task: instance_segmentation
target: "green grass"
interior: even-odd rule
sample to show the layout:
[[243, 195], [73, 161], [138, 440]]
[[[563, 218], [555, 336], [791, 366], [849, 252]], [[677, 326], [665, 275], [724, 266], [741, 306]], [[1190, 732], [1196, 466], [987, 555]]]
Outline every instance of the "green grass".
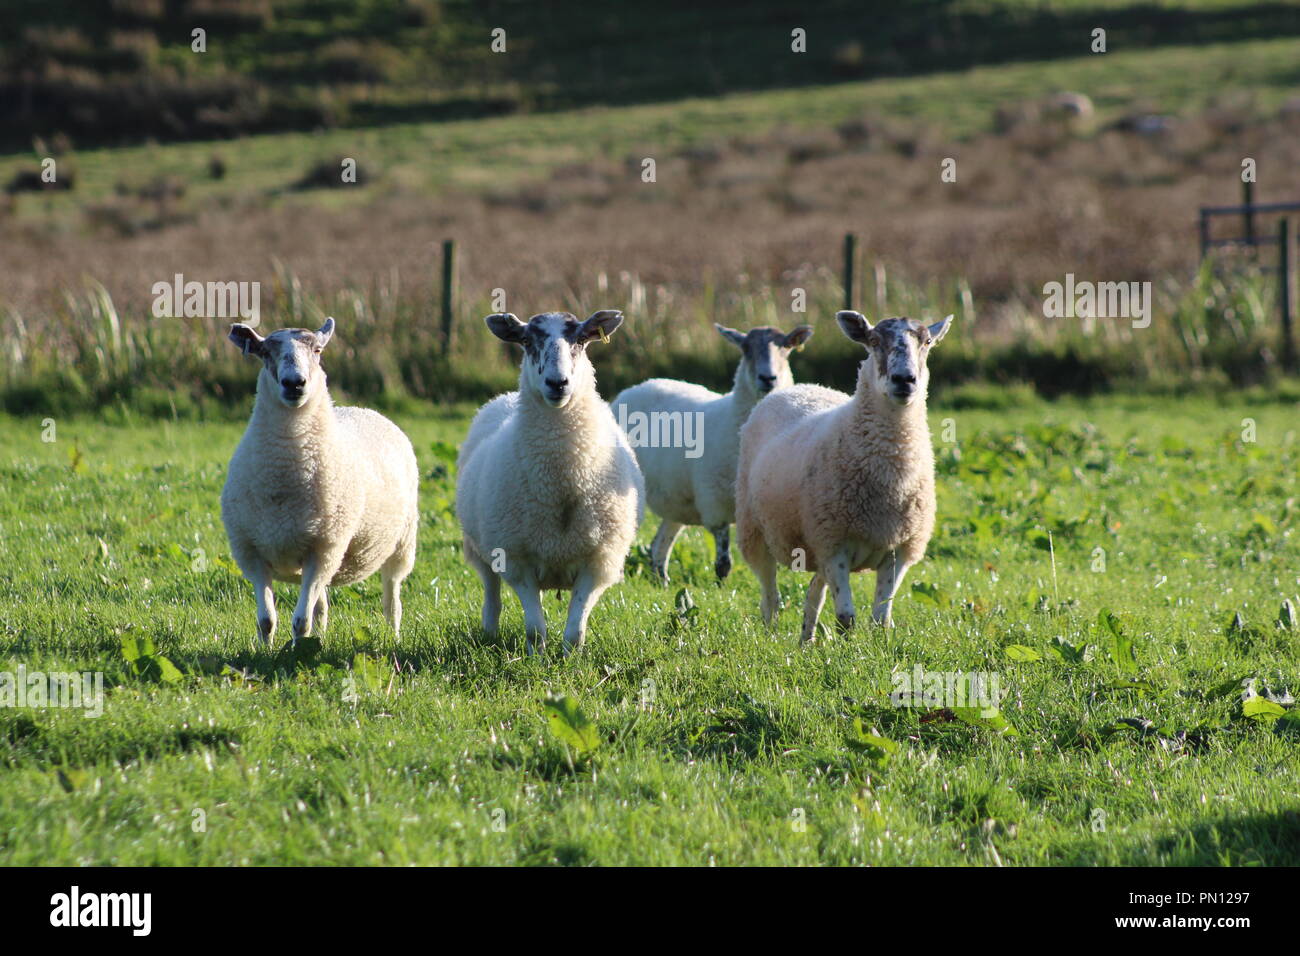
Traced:
[[[441, 194], [483, 190], [543, 178], [561, 166], [598, 157], [667, 156], [687, 146], [764, 133], [781, 126], [802, 130], [824, 129], [851, 118], [871, 115], [929, 123], [948, 137], [963, 139], [989, 130], [997, 107], [1068, 89], [1091, 95], [1104, 121], [1135, 107], [1169, 111], [1199, 110], [1225, 89], [1254, 96], [1255, 109], [1269, 110], [1294, 93], [1300, 39], [1287, 39], [1113, 52], [1057, 61], [1008, 64], [932, 75], [733, 95], [613, 109], [593, 108], [535, 115], [252, 136], [236, 144], [204, 142], [85, 150], [76, 155], [76, 191], [26, 199], [19, 206], [20, 215], [36, 219], [65, 218], [86, 202], [110, 198], [118, 181], [138, 185], [160, 175], [176, 175], [188, 182], [190, 198], [232, 201], [243, 193], [273, 193], [297, 181], [317, 160], [347, 155], [379, 180], [372, 186], [270, 198], [271, 202], [340, 204], [361, 203], [379, 191], [401, 189]], [[0, 183], [35, 163], [29, 153], [0, 157]], [[206, 165], [214, 152], [223, 156], [229, 169], [223, 181], [207, 180]]]
[[[1275, 628], [1280, 602], [1298, 591], [1296, 405], [1113, 400], [980, 411], [931, 409], [939, 466], [939, 522], [929, 556], [904, 583], [891, 633], [865, 627], [805, 649], [796, 644], [802, 576], [782, 572], [787, 607], [772, 635], [758, 621], [756, 582], [742, 563], [719, 589], [702, 531], [679, 542], [670, 589], [650, 584], [635, 553], [627, 581], [609, 592], [593, 614], [587, 650], [570, 661], [523, 659], [519, 605], [508, 595], [501, 641], [485, 642], [477, 628], [480, 587], [459, 556], [448, 457], [468, 424], [468, 408], [398, 416], [416, 444], [423, 474], [421, 555], [405, 590], [406, 631], [399, 645], [382, 624], [377, 581], [335, 590], [330, 631], [311, 661], [253, 645], [253, 598], [229, 559], [216, 501], [239, 424], [60, 420], [49, 444], [40, 419], [0, 419], [0, 670], [104, 670], [108, 689], [102, 718], [54, 709], [0, 710], [0, 864], [475, 863], [1294, 864], [1300, 861], [1297, 737], [1246, 717], [1227, 686], [1249, 677], [1295, 692], [1298, 632]], [[997, 671], [1008, 694], [1001, 709], [1020, 734], [921, 719], [924, 711], [889, 706], [892, 671]], [[599, 727], [600, 745], [588, 756], [570, 751], [549, 731], [542, 703], [548, 692], [567, 693]], [[174, 684], [131, 675], [120, 645], [145, 636], [186, 674]], [[885, 765], [848, 744], [855, 718], [899, 746]], [[1094, 648], [1088, 661], [1055, 660], [1055, 639]], [[1136, 648], [1130, 659], [1098, 617], [1109, 610]], [[1106, 730], [1133, 716], [1155, 721], [1156, 734]], [[673, 607], [683, 583], [700, 610], [682, 622]], [[1032, 647], [1043, 659], [1013, 663], [1005, 647]], [[293, 590], [278, 587], [283, 631]], [[1245, 418], [1254, 421], [1257, 442], [1242, 442]], [[358, 700], [344, 700], [353, 664]], [[1248, 630], [1226, 630], [1238, 610]], [[553, 628], [562, 605], [547, 597]]]
[[[0, 8], [0, 88], [11, 91], [12, 109], [0, 98], [0, 139], [8, 145], [62, 130], [79, 143], [211, 138], [272, 130], [375, 126], [396, 122], [665, 100], [951, 69], [975, 65], [1075, 56], [1088, 49], [1092, 28], [1104, 26], [1113, 50], [1300, 35], [1300, 19], [1285, 4], [1240, 0], [911, 0], [868, 14], [849, 0], [824, 0], [812, 4], [765, 0], [723, 7], [679, 0], [593, 12], [590, 3], [501, 0], [488, 5], [459, 0], [277, 0], [276, 4], [210, 0], [203, 3], [109, 4], [75, 10], [32, 0], [17, 0]], [[205, 28], [209, 47], [199, 55], [190, 50], [191, 28]], [[493, 53], [488, 40], [496, 28], [508, 31], [508, 51]], [[806, 30], [807, 51], [791, 52], [791, 30]]]

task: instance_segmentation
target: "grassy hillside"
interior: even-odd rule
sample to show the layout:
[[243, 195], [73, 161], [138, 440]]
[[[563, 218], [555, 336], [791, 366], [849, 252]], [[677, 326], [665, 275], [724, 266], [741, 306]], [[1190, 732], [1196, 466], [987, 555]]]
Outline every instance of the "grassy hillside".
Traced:
[[[1300, 10], [1292, 3], [1248, 3], [1241, 0], [1030, 2], [1026, 0], [919, 0], [876, 6], [840, 0], [805, 3], [765, 0], [738, 5], [703, 5], [687, 0], [648, 5], [519, 0], [281, 0], [127, 0], [77, 5], [18, 0], [0, 9], [0, 136], [13, 147], [36, 135], [68, 134], [80, 143], [224, 137], [244, 132], [390, 124], [394, 122], [691, 97], [951, 69], [1019, 60], [1077, 56], [1088, 51], [1092, 29], [1106, 27], [1112, 51], [1183, 45], [1300, 35]], [[807, 30], [807, 53], [791, 53], [791, 29]], [[206, 52], [190, 50], [194, 28], [207, 30]], [[506, 30], [506, 52], [490, 50], [492, 30]]]
[[[76, 188], [71, 194], [51, 194], [26, 207], [43, 218], [74, 205], [111, 196], [117, 183], [170, 175], [182, 177], [197, 198], [285, 189], [302, 177], [317, 159], [350, 155], [373, 174], [421, 191], [474, 190], [543, 177], [556, 168], [597, 157], [620, 159], [636, 148], [669, 154], [691, 146], [764, 133], [776, 127], [820, 131], [865, 116], [923, 123], [945, 138], [961, 140], [992, 130], [997, 108], [1063, 90], [1085, 91], [1094, 101], [1103, 123], [1134, 109], [1194, 113], [1228, 92], [1250, 98], [1246, 113], [1269, 111], [1296, 94], [1300, 39], [1277, 39], [1254, 42], [1145, 51], [1117, 50], [1106, 55], [942, 72], [923, 77], [856, 82], [615, 109], [594, 108], [544, 115], [395, 125], [373, 129], [263, 135], [242, 139], [236, 148], [200, 143], [75, 151]], [[27, 149], [0, 157], [0, 182], [34, 163]], [[318, 195], [332, 202], [356, 202], [372, 192], [365, 188]], [[218, 181], [207, 176], [207, 165], [215, 150], [223, 158], [227, 173]]]

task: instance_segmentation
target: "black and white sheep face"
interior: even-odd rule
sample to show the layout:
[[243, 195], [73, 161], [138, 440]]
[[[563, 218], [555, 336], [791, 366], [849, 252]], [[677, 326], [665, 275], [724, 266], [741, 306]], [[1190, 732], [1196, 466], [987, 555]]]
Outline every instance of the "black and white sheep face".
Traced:
[[742, 379], [748, 381], [759, 396], [765, 395], [777, 388], [794, 384], [788, 361], [789, 354], [809, 340], [813, 331], [810, 325], [801, 325], [787, 334], [774, 327], [759, 327], [744, 333], [714, 323], [715, 327], [724, 338], [742, 350]]
[[263, 361], [263, 372], [281, 403], [290, 408], [299, 408], [307, 404], [325, 385], [326, 377], [320, 365], [320, 357], [325, 346], [332, 336], [335, 325], [333, 318], [327, 318], [325, 324], [316, 332], [306, 329], [281, 329], [264, 338], [247, 325], [236, 324], [231, 327], [229, 339], [243, 350], [244, 354], [257, 356]]
[[939, 322], [929, 326], [908, 318], [889, 318], [872, 327], [861, 313], [846, 310], [837, 313], [837, 320], [846, 337], [864, 346], [869, 353], [867, 366], [870, 385], [879, 394], [898, 406], [909, 406], [918, 396], [924, 396], [928, 385], [927, 359], [930, 349], [942, 339], [950, 326], [953, 316], [949, 315]]
[[563, 409], [577, 392], [594, 389], [594, 370], [586, 354], [587, 343], [598, 337], [605, 338], [622, 324], [623, 316], [618, 310], [603, 310], [594, 313], [583, 322], [568, 312], [552, 312], [535, 315], [526, 324], [510, 313], [498, 313], [487, 316], [485, 322], [494, 335], [505, 341], [521, 345], [525, 353], [522, 365], [521, 388], [534, 394], [549, 406]]

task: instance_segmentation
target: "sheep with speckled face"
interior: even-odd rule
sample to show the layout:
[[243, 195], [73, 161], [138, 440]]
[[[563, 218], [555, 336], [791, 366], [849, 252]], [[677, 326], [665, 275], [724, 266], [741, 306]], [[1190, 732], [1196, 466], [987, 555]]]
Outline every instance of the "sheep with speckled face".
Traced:
[[585, 349], [593, 339], [606, 339], [623, 322], [620, 311], [598, 311], [583, 322], [563, 311], [534, 315], [526, 324], [512, 314], [493, 314], [484, 319], [494, 336], [524, 348], [518, 390], [495, 398], [476, 414], [458, 457], [456, 508], [463, 532], [463, 553], [484, 584], [482, 627], [489, 636], [497, 636], [501, 606], [500, 582], [506, 580], [523, 606], [527, 652], [544, 651], [547, 630], [540, 597], [543, 590], [572, 590], [564, 637], [565, 654], [583, 645], [589, 614], [603, 592], [622, 578], [624, 563], [643, 513], [644, 485], [634, 454], [610, 410], [596, 391], [595, 373]]
[[856, 621], [849, 573], [870, 568], [877, 573], [872, 619], [885, 626], [892, 625], [892, 601], [907, 569], [923, 558], [935, 521], [934, 462], [926, 414], [929, 350], [946, 336], [953, 316], [928, 326], [907, 318], [886, 319], [873, 327], [859, 312], [841, 311], [836, 318], [844, 335], [867, 349], [853, 396], [815, 385], [795, 385], [761, 401], [742, 430], [737, 481], [737, 533], [741, 551], [762, 585], [761, 612], [770, 625], [779, 607], [776, 573], [778, 564], [814, 572], [805, 600], [802, 639], [811, 642], [828, 585], [832, 592], [838, 625], [845, 631]]
[[695, 436], [699, 449], [693, 458], [688, 449], [661, 442], [632, 441], [646, 483], [647, 505], [663, 519], [650, 547], [653, 569], [662, 581], [668, 581], [667, 563], [675, 540], [686, 525], [701, 525], [709, 530], [715, 542], [715, 574], [722, 581], [731, 571], [730, 528], [735, 516], [735, 484], [740, 429], [757, 403], [773, 391], [794, 384], [788, 361], [791, 352], [802, 347], [812, 337], [813, 329], [805, 324], [787, 333], [767, 325], [744, 332], [714, 324], [725, 340], [741, 349], [741, 359], [735, 371], [733, 389], [723, 396], [699, 385], [672, 379], [651, 379], [623, 391], [610, 403], [621, 423], [651, 421], [657, 416], [693, 416], [701, 422], [703, 433]]
[[400, 585], [414, 564], [418, 523], [418, 467], [410, 441], [397, 426], [371, 409], [333, 406], [320, 358], [336, 327], [332, 317], [319, 330], [281, 329], [264, 338], [247, 325], [233, 325], [229, 340], [262, 362], [252, 417], [230, 463], [221, 499], [222, 516], [234, 559], [255, 590], [259, 635], [269, 643], [277, 626], [272, 580], [302, 582], [292, 625], [293, 640], [310, 635], [317, 620], [323, 630], [328, 620], [327, 586], [359, 582], [379, 570], [383, 584], [383, 609], [395, 633], [401, 633]]

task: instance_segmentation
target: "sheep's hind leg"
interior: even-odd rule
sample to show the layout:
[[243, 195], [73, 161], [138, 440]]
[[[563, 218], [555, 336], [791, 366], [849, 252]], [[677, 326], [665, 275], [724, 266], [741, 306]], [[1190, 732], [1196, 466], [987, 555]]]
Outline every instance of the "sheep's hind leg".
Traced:
[[715, 540], [715, 573], [720, 581], [724, 580], [729, 574], [732, 568], [732, 562], [730, 552], [730, 524], [723, 524], [709, 529]]
[[536, 584], [531, 582], [510, 583], [519, 599], [524, 612], [526, 643], [526, 653], [530, 656], [544, 652], [546, 644], [546, 625], [540, 591]]
[[802, 642], [807, 643], [815, 642], [817, 621], [826, 596], [827, 584], [821, 573], [816, 573], [809, 584], [805, 601], [802, 631]]
[[892, 627], [892, 601], [910, 565], [900, 560], [896, 552], [890, 552], [876, 570], [876, 583], [872, 615], [873, 621], [886, 627]]
[[329, 610], [328, 593], [328, 589], [324, 587], [320, 590], [320, 595], [315, 608], [315, 618], [322, 633], [326, 631], [328, 627]]
[[667, 566], [670, 554], [676, 540], [685, 525], [664, 518], [652, 542], [651, 547], [652, 568], [662, 583], [668, 583]]
[[501, 609], [500, 587], [501, 577], [468, 546], [465, 549], [466, 559], [479, 576], [484, 588], [484, 596], [481, 615], [482, 628], [488, 638], [496, 639], [499, 633], [499, 621]]
[[404, 555], [399, 554], [390, 559], [385, 565], [381, 566], [382, 593], [382, 610], [396, 637], [400, 638], [402, 615], [402, 605], [400, 596], [401, 584], [409, 573], [411, 564]]
[[402, 578], [381, 569], [381, 575], [383, 591], [382, 602], [383, 612], [395, 635], [400, 638], [402, 614], [402, 606], [400, 596], [400, 590]]
[[402, 607], [400, 596], [401, 585], [414, 567], [417, 520], [413, 518], [395, 552], [380, 568], [383, 588], [383, 611], [396, 637], [400, 638]]
[[836, 554], [829, 563], [829, 567], [822, 572], [829, 584], [835, 608], [837, 624], [841, 633], [849, 631], [855, 624], [855, 609], [850, 581], [850, 565], [848, 557], [843, 554]]
[[750, 562], [752, 570], [759, 579], [762, 591], [760, 609], [765, 625], [770, 627], [780, 609], [780, 597], [777, 580], [777, 565], [765, 546], [761, 546], [757, 549], [756, 560]]
[[564, 637], [564, 652], [566, 656], [573, 651], [581, 648], [584, 644], [588, 618], [596, 603], [606, 587], [596, 585], [589, 571], [585, 571], [580, 574], [573, 587]]

